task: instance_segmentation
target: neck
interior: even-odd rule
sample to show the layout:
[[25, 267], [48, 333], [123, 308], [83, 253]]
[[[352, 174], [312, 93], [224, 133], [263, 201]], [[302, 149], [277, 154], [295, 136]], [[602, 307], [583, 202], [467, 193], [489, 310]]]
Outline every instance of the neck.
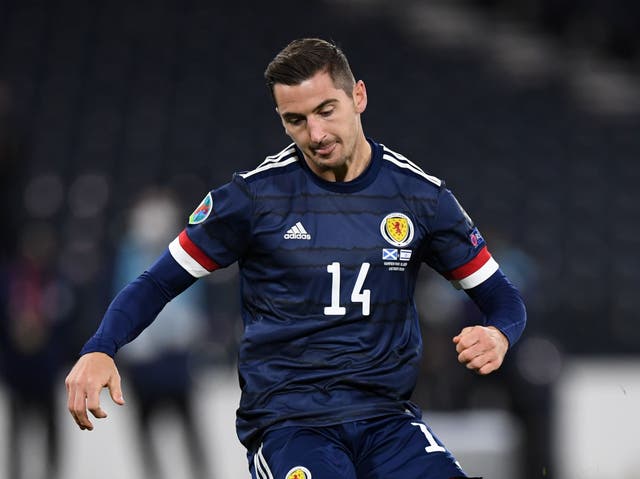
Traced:
[[363, 134], [356, 146], [352, 160], [343, 177], [343, 179], [336, 181], [350, 181], [356, 178], [362, 174], [368, 166], [371, 161], [372, 151], [371, 146], [364, 136]]
[[335, 168], [328, 168], [323, 171], [317, 171], [317, 169], [312, 167], [319, 176], [327, 181], [344, 182], [352, 181], [362, 174], [369, 164], [371, 160], [372, 153], [371, 146], [363, 134], [357, 142], [354, 148], [352, 155], [341, 165]]

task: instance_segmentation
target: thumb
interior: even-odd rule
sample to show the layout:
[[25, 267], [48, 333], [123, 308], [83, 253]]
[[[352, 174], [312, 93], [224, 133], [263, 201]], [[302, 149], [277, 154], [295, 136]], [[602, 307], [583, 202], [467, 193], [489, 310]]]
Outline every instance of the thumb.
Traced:
[[475, 329], [474, 328], [473, 326], [467, 326], [462, 329], [454, 338], [453, 336], [453, 343], [458, 344], [464, 335], [468, 334]]
[[109, 390], [110, 395], [112, 399], [115, 403], [120, 405], [124, 405], [125, 403], [122, 392], [120, 379], [119, 375], [112, 375], [107, 385]]

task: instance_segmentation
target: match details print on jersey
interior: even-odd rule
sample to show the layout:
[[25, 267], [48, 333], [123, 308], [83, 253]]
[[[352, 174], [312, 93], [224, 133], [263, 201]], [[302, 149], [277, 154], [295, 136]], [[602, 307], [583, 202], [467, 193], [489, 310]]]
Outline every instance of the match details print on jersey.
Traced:
[[[392, 245], [401, 248], [410, 244], [414, 236], [414, 226], [411, 220], [407, 215], [397, 212], [386, 215], [380, 224], [380, 231], [384, 239]], [[382, 253], [382, 258], [389, 271], [404, 271], [405, 268], [412, 255], [412, 249], [383, 248]]]

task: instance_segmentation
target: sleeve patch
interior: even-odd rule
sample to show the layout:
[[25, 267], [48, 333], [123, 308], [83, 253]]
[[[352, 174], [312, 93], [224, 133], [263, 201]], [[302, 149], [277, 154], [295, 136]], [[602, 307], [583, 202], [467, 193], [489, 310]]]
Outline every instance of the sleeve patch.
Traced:
[[205, 221], [211, 213], [213, 204], [213, 199], [210, 191], [205, 197], [200, 204], [189, 217], [189, 224], [193, 225], [201, 223]]

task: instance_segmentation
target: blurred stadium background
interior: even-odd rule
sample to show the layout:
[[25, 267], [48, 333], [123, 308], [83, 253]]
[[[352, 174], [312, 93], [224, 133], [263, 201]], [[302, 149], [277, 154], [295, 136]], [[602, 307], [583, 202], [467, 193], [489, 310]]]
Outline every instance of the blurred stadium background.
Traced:
[[[151, 191], [171, 194], [185, 219], [209, 188], [227, 181], [234, 171], [251, 168], [287, 142], [261, 75], [266, 63], [291, 39], [305, 35], [332, 38], [346, 50], [357, 78], [366, 81], [370, 103], [363, 119], [367, 134], [408, 156], [431, 174], [444, 178], [480, 227], [501, 264], [526, 297], [530, 317], [527, 331], [498, 375], [479, 379], [457, 366], [449, 338], [476, 314], [462, 295], [426, 269], [418, 290], [425, 331], [424, 371], [414, 399], [469, 472], [489, 478], [640, 478], [638, 395], [640, 391], [640, 187], [640, 4], [631, 0], [465, 0], [415, 1], [351, 0], [250, 2], [158, 1], [0, 0], [0, 144], [2, 212], [2, 315], [0, 319], [0, 477], [16, 479], [8, 469], [14, 456], [30, 478], [53, 477], [54, 465], [46, 465], [47, 445], [54, 443], [60, 478], [152, 477], [136, 436], [136, 396], [122, 409], [106, 405], [112, 417], [89, 434], [74, 429], [67, 414], [63, 378], [82, 344], [95, 329], [113, 292], [115, 261], [135, 205]], [[195, 381], [192, 404], [207, 453], [208, 478], [249, 477], [233, 428], [237, 388], [234, 373], [235, 346], [240, 330], [234, 269], [207, 278], [208, 318], [205, 328], [190, 345], [188, 368]], [[151, 430], [167, 477], [190, 477], [180, 429], [162, 414]], [[56, 433], [47, 438], [37, 417], [52, 404], [48, 422]]]

